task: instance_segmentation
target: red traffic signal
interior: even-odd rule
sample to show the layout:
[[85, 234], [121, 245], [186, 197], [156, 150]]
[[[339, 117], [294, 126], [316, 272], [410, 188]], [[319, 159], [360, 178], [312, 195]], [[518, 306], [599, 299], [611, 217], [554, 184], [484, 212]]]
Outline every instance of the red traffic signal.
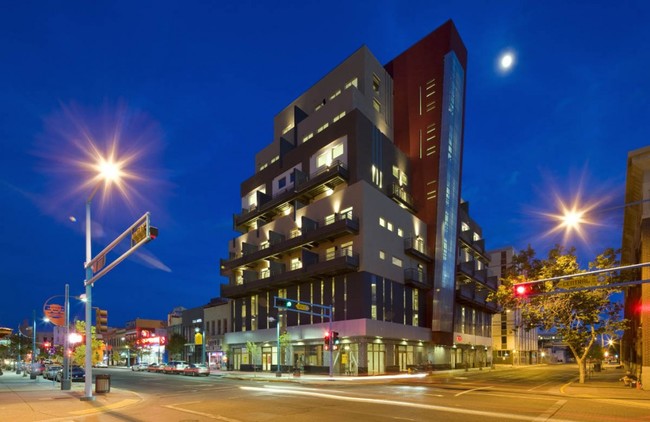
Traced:
[[527, 296], [530, 292], [530, 288], [528, 285], [522, 284], [515, 284], [514, 287], [514, 292], [515, 296], [521, 296], [519, 297]]
[[331, 339], [330, 332], [328, 331], [326, 331], [323, 339], [324, 343], [324, 350], [328, 351], [329, 350], [330, 350], [331, 343]]

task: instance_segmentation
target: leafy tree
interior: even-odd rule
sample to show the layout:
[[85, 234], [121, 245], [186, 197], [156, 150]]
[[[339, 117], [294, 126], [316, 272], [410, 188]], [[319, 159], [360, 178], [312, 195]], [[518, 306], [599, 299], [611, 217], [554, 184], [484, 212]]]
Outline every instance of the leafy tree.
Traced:
[[[93, 365], [103, 361], [103, 356], [105, 348], [104, 342], [96, 338], [94, 325], [91, 329], [91, 339], [92, 357], [91, 361]], [[82, 366], [85, 364], [86, 349], [85, 342], [84, 342], [76, 346], [71, 356], [74, 364]], [[85, 333], [85, 321], [75, 321], [75, 329], [77, 333]]]
[[[530, 246], [515, 256], [512, 265], [496, 292], [490, 297], [505, 309], [521, 309], [521, 326], [525, 329], [538, 328], [545, 331], [554, 330], [560, 335], [571, 351], [578, 365], [580, 384], [585, 382], [587, 360], [592, 352], [596, 356], [598, 352], [592, 350], [598, 336], [604, 334], [611, 335], [626, 328], [627, 321], [622, 319], [622, 304], [611, 300], [611, 295], [618, 290], [607, 288], [601, 288], [568, 292], [557, 292], [557, 281], [542, 282], [540, 287], [541, 295], [526, 297], [514, 296], [513, 284], [528, 280], [541, 280], [566, 275], [573, 275], [586, 272], [579, 268], [574, 248], [567, 249], [557, 244], [548, 254], [546, 259], [540, 260], [535, 257], [535, 252]], [[617, 252], [610, 248], [599, 255], [589, 265], [590, 270], [618, 267]], [[615, 274], [611, 280], [603, 280], [592, 275], [583, 276], [582, 280], [589, 278], [590, 284], [604, 286], [611, 281], [615, 281], [619, 276]], [[570, 278], [576, 280], [581, 278]]]
[[254, 369], [255, 372], [256, 370], [256, 363], [258, 360], [258, 358], [261, 359], [261, 350], [260, 345], [251, 341], [247, 341], [246, 346], [251, 356], [251, 361], [253, 365]]
[[170, 338], [167, 347], [169, 353], [170, 359], [179, 359], [182, 355], [185, 346], [186, 340], [181, 334], [173, 333]]

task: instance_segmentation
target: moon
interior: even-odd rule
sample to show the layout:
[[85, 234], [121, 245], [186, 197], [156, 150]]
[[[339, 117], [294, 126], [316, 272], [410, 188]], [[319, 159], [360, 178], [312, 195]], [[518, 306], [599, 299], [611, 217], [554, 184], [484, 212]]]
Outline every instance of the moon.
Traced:
[[512, 53], [508, 52], [509, 53], [504, 53], [501, 57], [499, 61], [500, 65], [500, 68], [505, 71], [509, 70], [513, 65], [514, 63], [514, 56]]

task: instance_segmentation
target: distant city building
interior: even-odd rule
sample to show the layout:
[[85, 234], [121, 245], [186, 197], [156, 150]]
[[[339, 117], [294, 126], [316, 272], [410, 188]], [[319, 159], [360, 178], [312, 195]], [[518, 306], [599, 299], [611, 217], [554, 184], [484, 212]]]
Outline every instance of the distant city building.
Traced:
[[[536, 364], [541, 362], [539, 351], [539, 337], [537, 328], [527, 329], [522, 326], [521, 309], [504, 309], [499, 313], [494, 315], [492, 320], [493, 360], [494, 364], [510, 364], [517, 365]], [[516, 253], [513, 247], [506, 247], [489, 251], [490, 261], [489, 274], [499, 280], [505, 277], [512, 266], [513, 258]]]
[[[623, 265], [629, 265], [650, 262], [650, 201], [650, 154], [650, 147], [645, 147], [628, 153], [627, 167], [626, 188], [621, 260]], [[628, 370], [640, 378], [642, 386], [650, 386], [650, 308], [650, 284], [646, 283], [628, 287], [625, 291], [625, 306], [624, 315], [630, 322], [628, 329], [624, 333], [621, 346], [621, 360]], [[634, 280], [650, 280], [650, 267], [645, 266], [640, 269], [629, 273]]]
[[[310, 372], [326, 372], [331, 358], [335, 363], [334, 373], [371, 374], [405, 371], [416, 364], [445, 368], [486, 364], [491, 354], [491, 316], [497, 308], [484, 300], [495, 286], [487, 281], [487, 262], [480, 228], [470, 220], [467, 206], [461, 206], [460, 191], [464, 114], [466, 50], [452, 22], [448, 21], [383, 67], [366, 46], [359, 49], [275, 116], [273, 142], [255, 156], [255, 174], [241, 184], [242, 211], [234, 216], [234, 226], [241, 234], [229, 243], [229, 258], [221, 260], [221, 272], [230, 282], [222, 287], [222, 296], [231, 299], [231, 331], [225, 334], [232, 369], [247, 369], [259, 364], [264, 371], [276, 371], [280, 365], [298, 367]], [[321, 306], [331, 306], [333, 331], [338, 332], [342, 343], [332, 353], [322, 339], [331, 326], [327, 318], [312, 314]], [[301, 301], [307, 313], [280, 310], [273, 305], [275, 296]], [[286, 343], [278, 351], [278, 332]]]

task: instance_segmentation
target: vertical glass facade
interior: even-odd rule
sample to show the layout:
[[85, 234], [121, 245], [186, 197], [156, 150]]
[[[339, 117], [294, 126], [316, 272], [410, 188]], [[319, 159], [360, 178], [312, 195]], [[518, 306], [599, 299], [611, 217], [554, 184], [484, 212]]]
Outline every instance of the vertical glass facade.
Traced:
[[453, 312], [455, 288], [457, 223], [460, 189], [460, 180], [463, 128], [464, 70], [453, 50], [444, 57], [443, 103], [440, 152], [441, 156], [439, 183], [438, 211], [437, 224], [439, 228], [437, 235], [437, 245], [435, 257], [435, 286], [432, 325], [432, 331], [453, 332]]

